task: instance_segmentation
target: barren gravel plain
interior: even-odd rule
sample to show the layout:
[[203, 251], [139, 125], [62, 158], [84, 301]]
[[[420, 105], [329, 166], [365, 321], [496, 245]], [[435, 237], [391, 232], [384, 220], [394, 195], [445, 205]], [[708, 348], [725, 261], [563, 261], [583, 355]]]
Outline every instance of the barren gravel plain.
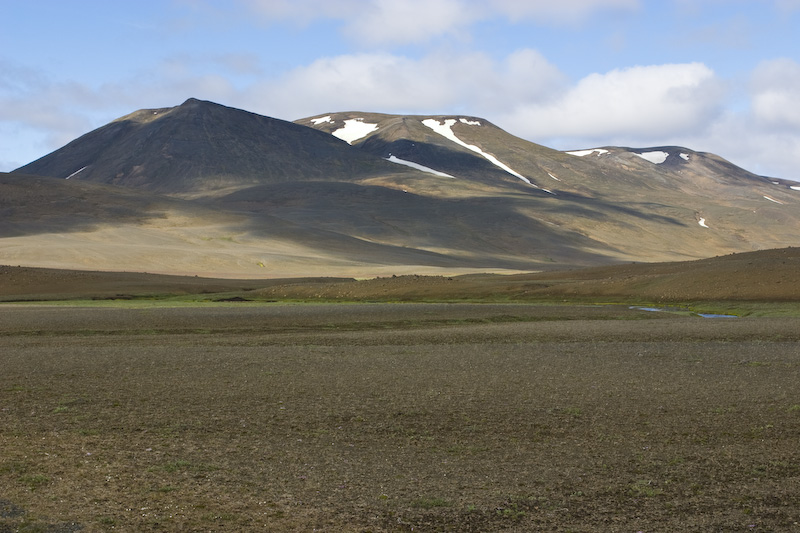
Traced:
[[789, 317], [712, 319], [641, 311], [622, 306], [510, 304], [336, 304], [234, 303], [178, 307], [129, 305], [119, 301], [110, 307], [2, 304], [0, 317], [0, 531], [579, 531], [800, 531], [800, 319]]

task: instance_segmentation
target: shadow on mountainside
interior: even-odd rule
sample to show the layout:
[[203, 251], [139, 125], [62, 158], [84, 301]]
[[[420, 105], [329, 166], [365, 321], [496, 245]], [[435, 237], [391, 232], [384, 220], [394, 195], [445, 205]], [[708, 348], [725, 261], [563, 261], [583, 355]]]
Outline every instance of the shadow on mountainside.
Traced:
[[485, 158], [464, 148], [414, 141], [407, 139], [388, 141], [378, 137], [371, 137], [357, 146], [362, 150], [387, 158], [391, 155], [407, 161], [411, 161], [438, 171], [450, 174], [455, 179], [467, 178], [471, 181], [491, 185], [497, 185], [501, 183], [505, 186], [516, 185], [523, 190], [530, 190], [530, 186], [490, 162]]
[[[76, 181], [18, 174], [0, 173], [0, 237], [12, 237], [50, 233], [60, 233], [88, 231], [104, 226], [145, 223], [150, 220], [166, 218], [168, 212], [184, 212], [200, 217], [199, 206], [181, 200], [163, 197], [135, 190]], [[205, 207], [205, 215], [209, 220], [214, 216], [224, 216]]]
[[485, 265], [504, 263], [513, 264], [513, 268], [534, 269], [543, 261], [570, 265], [608, 263], [608, 257], [585, 250], [613, 249], [582, 234], [550, 225], [518, 212], [516, 200], [508, 197], [452, 198], [435, 198], [384, 187], [342, 183], [297, 182], [288, 184], [264, 185], [241, 190], [214, 201], [212, 205], [223, 209], [275, 216], [297, 224], [355, 237], [361, 240], [406, 248], [440, 251], [467, 260], [472, 258]]

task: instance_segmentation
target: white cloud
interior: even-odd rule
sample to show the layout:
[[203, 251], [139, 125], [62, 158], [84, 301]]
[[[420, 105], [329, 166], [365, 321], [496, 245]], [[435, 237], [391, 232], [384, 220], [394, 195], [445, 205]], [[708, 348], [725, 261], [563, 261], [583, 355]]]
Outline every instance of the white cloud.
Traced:
[[722, 89], [719, 81], [707, 66], [696, 63], [637, 67], [590, 75], [581, 80], [558, 100], [524, 105], [509, 110], [503, 121], [524, 135], [540, 138], [571, 137], [607, 139], [623, 135], [644, 139], [653, 139], [701, 129], [719, 110]]
[[468, 113], [493, 115], [507, 109], [510, 101], [548, 100], [565, 86], [565, 77], [537, 51], [521, 49], [499, 62], [482, 53], [466, 53], [460, 54], [436, 53], [417, 59], [385, 53], [345, 55], [317, 60], [309, 65], [295, 69], [278, 79], [263, 82], [246, 91], [244, 103], [250, 109], [282, 118], [294, 118], [323, 112], [349, 110], [378, 111], [392, 113], [440, 114], [456, 108]]
[[324, 111], [353, 110], [419, 109], [425, 106], [445, 106], [454, 100], [453, 91], [457, 89], [452, 84], [442, 83], [443, 73], [436, 72], [438, 65], [446, 69], [447, 65], [432, 58], [419, 61], [384, 53], [348, 55], [319, 59], [307, 66], [297, 68], [278, 79], [257, 84], [247, 91], [247, 101], [258, 110], [268, 111], [282, 118], [298, 118], [313, 108], [313, 113]]
[[594, 13], [611, 10], [637, 10], [640, 6], [640, 0], [563, 0], [559, 1], [547, 0], [491, 0], [490, 5], [496, 10], [514, 21], [522, 19], [531, 19], [545, 22], [568, 23], [582, 22]]
[[442, 35], [455, 33], [466, 27], [477, 19], [477, 12], [469, 4], [456, 0], [372, 0], [347, 26], [345, 31], [359, 42], [369, 45], [417, 43], [425, 42]]
[[717, 127], [712, 138], [719, 146], [720, 154], [731, 159], [741, 157], [742, 165], [749, 170], [778, 177], [800, 181], [800, 111], [796, 103], [800, 100], [800, 63], [790, 59], [782, 58], [763, 62], [751, 73], [750, 88], [750, 111], [731, 118]]
[[761, 63], [754, 72], [752, 79], [752, 111], [756, 122], [762, 126], [792, 130], [800, 136], [800, 108], [798, 104], [800, 100], [800, 64], [790, 59], [777, 59]]
[[364, 45], [389, 45], [425, 42], [440, 36], [455, 33], [477, 20], [479, 10], [472, 0], [338, 0], [334, 2], [327, 0], [242, 0], [245, 6], [262, 18], [268, 24], [289, 21], [304, 25], [319, 19], [328, 19], [340, 25], [344, 34]]
[[640, 7], [640, 0], [563, 0], [556, 2], [549, 0], [425, 0], [338, 0], [334, 2], [327, 0], [239, 0], [249, 9], [269, 24], [290, 21], [303, 25], [319, 19], [329, 19], [340, 23], [345, 34], [357, 42], [367, 46], [424, 43], [446, 35], [464, 35], [475, 22], [500, 16], [514, 21], [531, 20], [543, 23], [574, 24], [583, 22], [594, 13], [612, 10], [634, 10]]
[[[566, 89], [567, 78], [556, 66], [551, 63], [538, 51], [530, 49], [520, 49], [510, 54], [504, 61], [500, 68], [499, 75], [494, 79], [495, 83], [503, 85], [488, 96], [499, 105], [507, 106], [509, 102], [515, 102], [524, 103], [534, 101], [539, 102], [548, 101], [560, 94]], [[497, 101], [501, 96], [503, 101]]]
[[748, 113], [738, 113], [729, 111], [723, 114], [704, 131], [695, 136], [685, 135], [677, 142], [663, 144], [680, 144], [699, 151], [705, 151], [714, 153], [749, 171], [759, 174], [800, 181], [800, 168], [797, 163], [800, 159], [800, 134], [777, 131], [758, 125]]

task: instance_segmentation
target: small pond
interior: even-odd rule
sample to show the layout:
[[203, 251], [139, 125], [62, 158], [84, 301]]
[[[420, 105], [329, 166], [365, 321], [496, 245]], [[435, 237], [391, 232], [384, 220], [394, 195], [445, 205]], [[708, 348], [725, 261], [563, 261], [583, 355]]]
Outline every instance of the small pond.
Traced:
[[[653, 312], [667, 312], [688, 311], [687, 309], [681, 308], [663, 308], [640, 306], [631, 306], [628, 308], [637, 310]], [[706, 313], [697, 313], [698, 316], [705, 318], [739, 318], [735, 315], [722, 314]]]

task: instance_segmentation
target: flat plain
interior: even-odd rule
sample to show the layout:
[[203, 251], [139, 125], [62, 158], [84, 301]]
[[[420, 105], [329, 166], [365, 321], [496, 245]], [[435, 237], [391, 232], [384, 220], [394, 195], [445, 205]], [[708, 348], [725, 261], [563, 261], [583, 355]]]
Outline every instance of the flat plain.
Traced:
[[0, 315], [0, 531], [620, 531], [800, 531], [800, 319], [793, 317], [704, 318], [642, 311], [623, 306], [462, 303], [305, 304], [233, 302], [175, 307], [117, 302], [109, 307], [2, 304]]

